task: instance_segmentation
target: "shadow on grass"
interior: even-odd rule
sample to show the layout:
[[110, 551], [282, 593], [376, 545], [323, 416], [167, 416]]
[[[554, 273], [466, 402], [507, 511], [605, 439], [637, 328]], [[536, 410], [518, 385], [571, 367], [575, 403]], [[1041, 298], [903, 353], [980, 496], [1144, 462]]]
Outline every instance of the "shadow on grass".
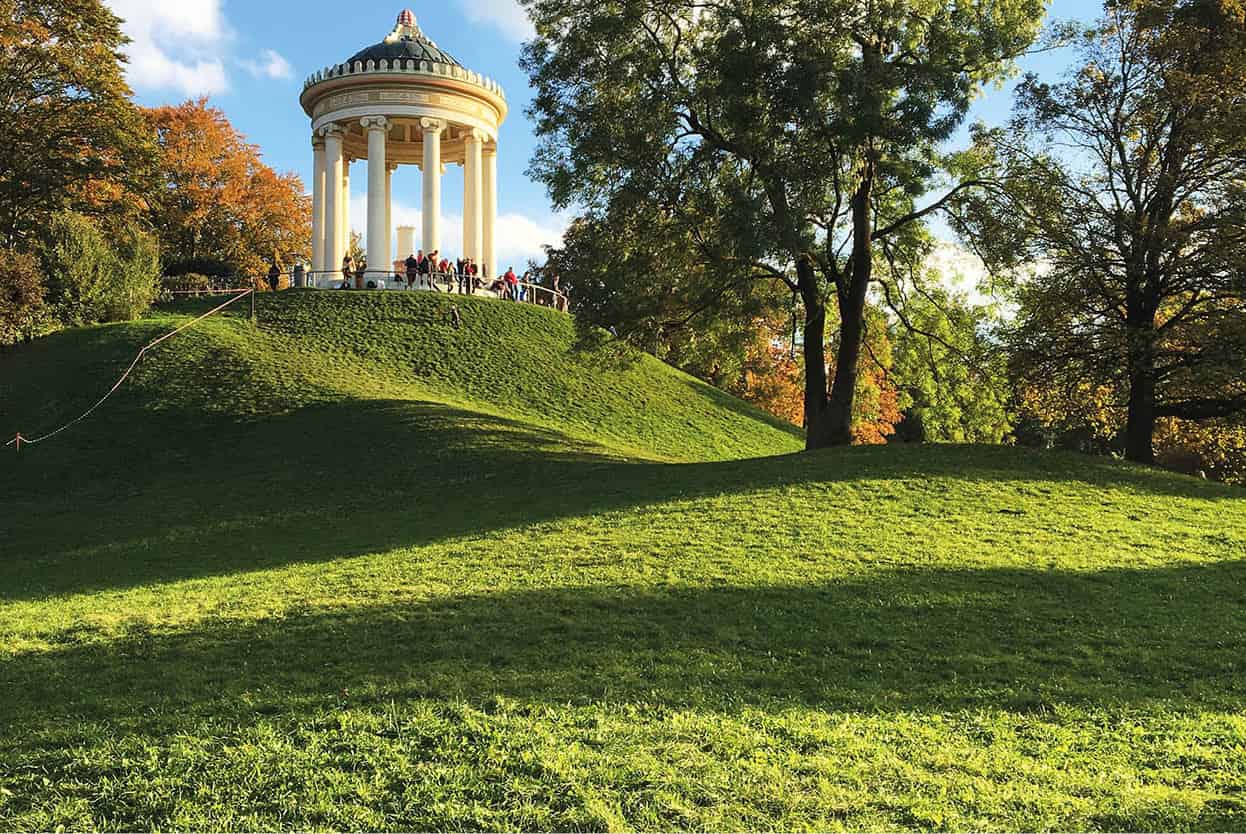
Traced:
[[10, 658], [0, 665], [0, 688], [13, 695], [0, 702], [0, 723], [36, 731], [70, 715], [88, 721], [167, 723], [162, 733], [198, 720], [276, 713], [302, 715], [343, 705], [423, 697], [487, 705], [499, 697], [546, 704], [631, 703], [657, 710], [683, 707], [735, 711], [746, 704], [779, 709], [794, 705], [857, 711], [989, 709], [1042, 714], [1061, 705], [1239, 710], [1246, 701], [1246, 676], [1240, 649], [1246, 639], [1246, 563], [1213, 566], [1083, 573], [992, 569], [890, 572], [824, 585], [653, 589], [575, 587], [453, 596], [424, 603], [316, 611], [246, 625], [216, 620], [186, 633], [136, 633], [103, 645], [81, 630], [64, 633], [58, 651]]
[[[1045, 481], [1075, 482], [1148, 494], [1208, 499], [1237, 498], [1240, 491], [1176, 476], [1069, 455], [992, 447], [852, 448], [805, 455], [699, 464], [661, 464], [624, 460], [591, 443], [576, 442], [555, 429], [436, 404], [401, 401], [348, 401], [312, 407], [247, 423], [210, 422], [202, 415], [142, 412], [143, 425], [162, 439], [157, 444], [124, 433], [128, 413], [120, 408], [89, 434], [100, 446], [43, 446], [0, 472], [0, 599], [24, 599], [239, 572], [372, 553], [605, 512], [796, 485], [899, 481], [916, 496], [956, 482], [1015, 482], [1028, 491]], [[122, 478], [116, 470], [119, 459], [128, 467]]]

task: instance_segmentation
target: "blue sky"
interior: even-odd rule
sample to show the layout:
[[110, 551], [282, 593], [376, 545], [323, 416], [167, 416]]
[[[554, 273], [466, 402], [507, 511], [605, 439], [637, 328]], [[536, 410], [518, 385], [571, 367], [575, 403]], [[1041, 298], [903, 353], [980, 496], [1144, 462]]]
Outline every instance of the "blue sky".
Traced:
[[[205, 94], [262, 153], [266, 162], [280, 171], [295, 171], [309, 183], [312, 163], [309, 121], [297, 103], [304, 78], [316, 70], [341, 61], [388, 34], [403, 6], [402, 0], [177, 0], [105, 0], [126, 21], [125, 28], [132, 39], [129, 79], [139, 101], [146, 105], [172, 103]], [[493, 77], [504, 86], [511, 109], [499, 140], [499, 215], [498, 242], [500, 260], [520, 266], [525, 257], [539, 254], [542, 243], [556, 243], [567, 218], [554, 213], [542, 188], [524, 174], [536, 141], [525, 112], [531, 93], [517, 64], [521, 42], [532, 32], [516, 0], [445, 0], [410, 4], [424, 33], [469, 68]], [[418, 170], [402, 168], [394, 176], [395, 223], [418, 224], [420, 184]], [[443, 182], [443, 229], [458, 231], [462, 195], [461, 169], [450, 167]], [[975, 109], [974, 117], [996, 124], [1008, 115], [1011, 92], [1009, 88], [988, 91]], [[366, 165], [357, 162], [352, 172], [352, 226], [365, 229], [363, 193]], [[1099, 4], [1075, 0], [1053, 0], [1051, 15], [1062, 20], [1094, 14]], [[1024, 67], [1049, 77], [1060, 73], [1066, 56], [1047, 54], [1026, 60]], [[451, 233], [442, 248], [453, 251], [457, 236]]]

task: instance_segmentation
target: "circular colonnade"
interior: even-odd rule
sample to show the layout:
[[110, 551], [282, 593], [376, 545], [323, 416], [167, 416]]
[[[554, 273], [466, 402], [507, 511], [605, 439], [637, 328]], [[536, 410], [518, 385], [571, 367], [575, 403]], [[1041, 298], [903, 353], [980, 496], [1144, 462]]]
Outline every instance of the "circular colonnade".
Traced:
[[[312, 121], [313, 174], [313, 269], [317, 275], [338, 270], [350, 246], [349, 202], [351, 161], [367, 161], [367, 260], [370, 270], [390, 274], [399, 264], [393, 260], [392, 175], [399, 165], [416, 165], [422, 172], [422, 234], [420, 246], [425, 252], [440, 251], [441, 178], [449, 164], [464, 167], [462, 256], [478, 263], [482, 277], [498, 274], [494, 234], [497, 212], [497, 133], [508, 112], [503, 89], [495, 81], [465, 68], [422, 33], [411, 10], [403, 10], [393, 31], [381, 42], [358, 52], [347, 61], [318, 72], [307, 79], [299, 102]], [[415, 247], [412, 227], [398, 229], [398, 259], [404, 259]]]

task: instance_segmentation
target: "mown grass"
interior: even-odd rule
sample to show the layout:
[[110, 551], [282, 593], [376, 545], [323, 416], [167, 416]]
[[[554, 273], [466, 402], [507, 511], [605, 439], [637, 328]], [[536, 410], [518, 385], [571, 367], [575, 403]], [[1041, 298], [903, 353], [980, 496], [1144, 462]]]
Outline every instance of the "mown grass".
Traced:
[[[0, 828], [189, 829], [960, 829], [1239, 830], [1246, 826], [1246, 507], [1238, 490], [1100, 460], [1003, 448], [937, 447], [851, 449], [796, 456], [794, 434], [651, 360], [602, 346], [577, 348], [569, 321], [548, 311], [460, 299], [461, 328], [448, 324], [448, 300], [425, 295], [305, 293], [263, 300], [258, 331], [237, 318], [212, 322], [157, 351], [116, 401], [62, 438], [0, 462]], [[0, 360], [0, 425], [43, 426], [89, 401], [141, 340], [182, 318], [169, 314], [141, 323], [68, 333]]]

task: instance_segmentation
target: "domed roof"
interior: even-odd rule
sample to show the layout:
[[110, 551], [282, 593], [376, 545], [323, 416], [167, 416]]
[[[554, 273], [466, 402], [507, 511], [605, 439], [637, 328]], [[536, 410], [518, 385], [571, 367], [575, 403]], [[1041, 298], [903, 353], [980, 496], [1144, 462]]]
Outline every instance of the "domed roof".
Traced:
[[405, 60], [409, 59], [453, 66], [462, 66], [453, 56], [437, 47], [435, 43], [426, 37], [418, 27], [414, 14], [409, 10], [405, 10], [399, 14], [395, 30], [381, 42], [363, 49], [348, 59], [347, 64], [352, 65], [356, 62], [360, 62], [401, 59]]

